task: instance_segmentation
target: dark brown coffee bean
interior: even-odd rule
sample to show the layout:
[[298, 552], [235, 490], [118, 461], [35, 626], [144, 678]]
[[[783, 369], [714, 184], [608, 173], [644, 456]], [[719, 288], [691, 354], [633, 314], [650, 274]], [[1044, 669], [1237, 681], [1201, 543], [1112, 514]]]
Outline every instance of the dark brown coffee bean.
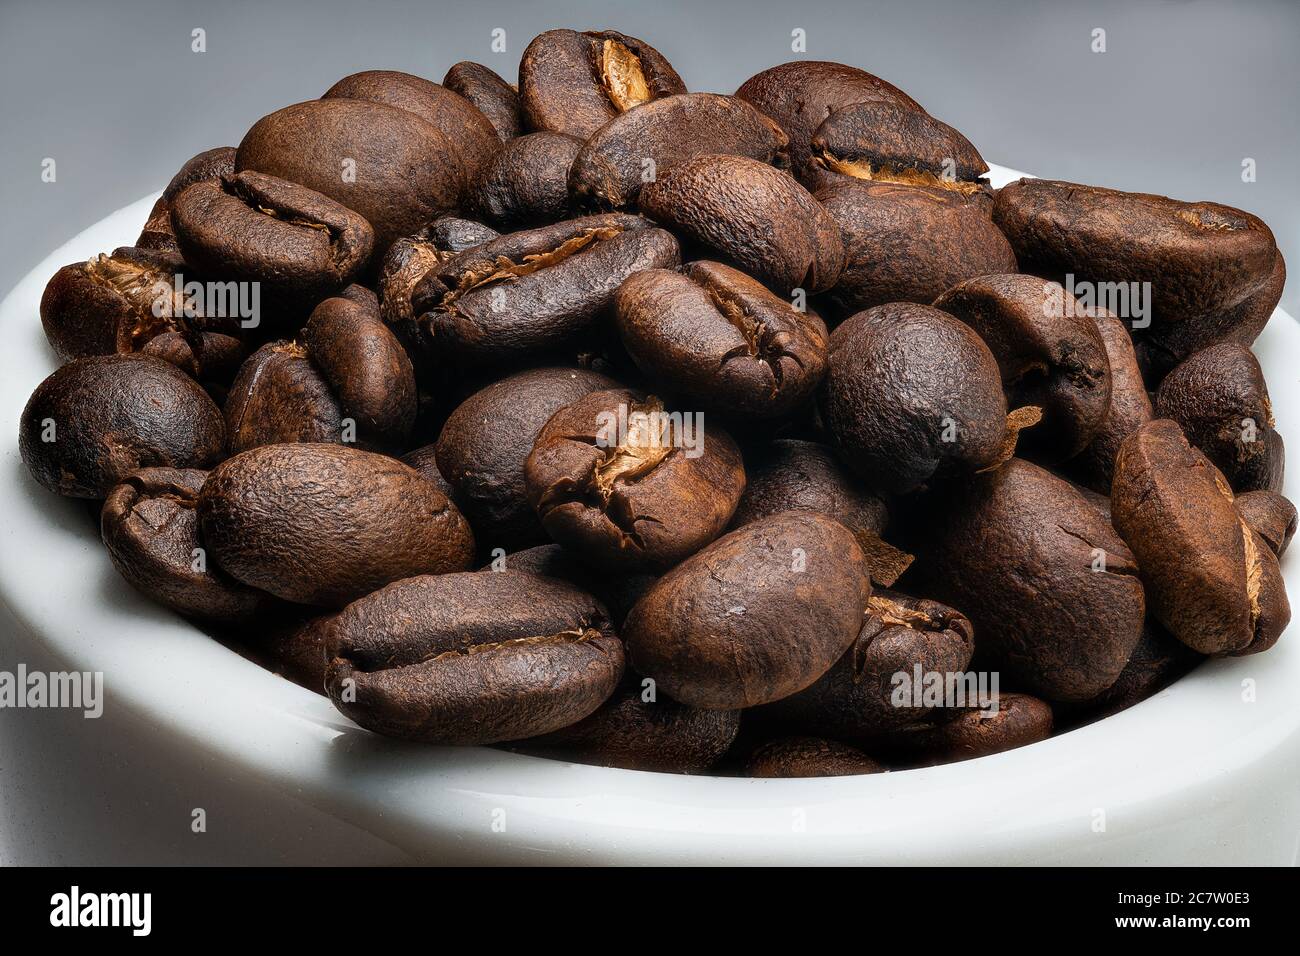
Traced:
[[914, 766], [933, 766], [997, 754], [1042, 741], [1051, 736], [1054, 721], [1052, 707], [1043, 701], [1025, 694], [1007, 693], [999, 696], [996, 712], [990, 713], [981, 710], [969, 711], [948, 722], [933, 726], [920, 726], [903, 730], [874, 742], [873, 746]]
[[917, 103], [893, 85], [861, 69], [827, 61], [792, 61], [764, 70], [744, 82], [735, 95], [749, 102], [781, 125], [789, 136], [792, 165], [797, 175], [804, 176], [808, 173], [811, 137], [834, 111], [858, 103], [881, 102], [924, 113]]
[[949, 191], [866, 181], [846, 181], [818, 191], [817, 198], [842, 230], [847, 255], [845, 268], [828, 297], [844, 315], [889, 302], [931, 303], [940, 295], [963, 281], [978, 276], [1019, 271], [1009, 243], [990, 219], [987, 204]]
[[[910, 696], [899, 698], [899, 674], [914, 682], [916, 675], [940, 675], [946, 686], [960, 677], [969, 665], [974, 648], [973, 627], [964, 615], [943, 604], [877, 588], [867, 603], [865, 624], [850, 648], [821, 678], [804, 690], [764, 708], [764, 716], [804, 732], [846, 739], [860, 739], [875, 736], [898, 728], [934, 720], [944, 706], [914, 702]], [[922, 686], [911, 684], [916, 695], [921, 696]]]
[[525, 495], [524, 464], [541, 429], [555, 412], [591, 392], [615, 387], [617, 383], [600, 373], [578, 368], [544, 368], [522, 372], [490, 384], [466, 399], [448, 418], [437, 441], [438, 468], [456, 490], [455, 497], [471, 521], [483, 546], [511, 551], [547, 540], [540, 522]]
[[842, 467], [829, 448], [813, 442], [790, 439], [778, 439], [746, 453], [747, 485], [733, 520], [734, 528], [780, 512], [798, 509], [815, 511], [835, 520], [853, 532], [861, 545], [878, 537], [886, 529], [889, 513], [885, 503], [869, 492]]
[[1247, 346], [1223, 342], [1192, 355], [1166, 376], [1156, 393], [1155, 414], [1178, 422], [1187, 438], [1224, 474], [1235, 491], [1281, 490], [1285, 460], [1284, 441], [1275, 426], [1267, 385], [1260, 364]]
[[644, 269], [675, 267], [679, 262], [679, 247], [671, 234], [634, 215], [610, 214], [565, 221], [541, 228], [509, 234], [463, 253], [426, 275], [412, 293], [412, 303], [431, 351], [446, 361], [501, 362], [562, 345], [589, 328], [608, 308], [619, 285], [627, 276]]
[[548, 130], [586, 139], [608, 120], [649, 100], [686, 92], [686, 86], [661, 53], [643, 41], [614, 31], [580, 32], [553, 29], [534, 38], [522, 54], [519, 73], [519, 95], [526, 126], [533, 131]]
[[789, 296], [798, 288], [810, 294], [828, 289], [838, 280], [845, 259], [838, 227], [826, 210], [788, 174], [745, 156], [702, 156], [685, 162], [642, 187], [639, 205], [648, 215], [763, 282], [780, 295]]
[[827, 369], [827, 331], [816, 313], [802, 312], [747, 275], [718, 263], [697, 260], [679, 270], [649, 269], [627, 277], [614, 299], [615, 318], [624, 345], [632, 359], [647, 376], [699, 406], [729, 416], [767, 419], [787, 415], [809, 401]]
[[62, 268], [49, 280], [41, 299], [40, 316], [47, 339], [61, 362], [96, 355], [127, 354], [140, 351], [155, 335], [203, 326], [197, 315], [197, 304], [183, 293], [176, 292], [176, 276], [184, 274], [186, 266], [179, 253], [123, 247]]
[[997, 670], [1049, 700], [1086, 700], [1113, 685], [1141, 635], [1145, 610], [1143, 589], [1132, 553], [1104, 516], [1067, 482], [1028, 462], [1014, 458], [996, 471], [944, 487], [926, 504], [917, 533], [920, 556], [915, 566], [928, 593], [966, 613], [974, 625], [980, 665]]
[[518, 92], [499, 75], [484, 65], [468, 61], [462, 61], [451, 66], [443, 80], [443, 86], [462, 96], [474, 105], [490, 122], [502, 142], [506, 142], [522, 134], [522, 117]]
[[531, 739], [519, 748], [529, 753], [580, 763], [634, 770], [691, 774], [707, 772], [729, 749], [740, 726], [740, 710], [705, 710], [688, 707], [666, 697], [646, 700], [649, 691], [634, 680], [626, 682], [599, 710], [576, 724], [544, 736]]
[[1180, 324], [1234, 308], [1268, 282], [1278, 253], [1272, 233], [1260, 219], [1239, 210], [1213, 203], [1186, 203], [1164, 197], [1041, 179], [1022, 179], [999, 190], [992, 215], [1014, 246], [1023, 270], [1057, 280], [1071, 274], [1076, 285], [1081, 282], [1149, 283], [1152, 331], [1169, 324]]
[[989, 168], [974, 146], [956, 129], [915, 108], [884, 102], [862, 102], [847, 105], [832, 112], [814, 133], [811, 142], [811, 165], [813, 173], [827, 172], [824, 180], [828, 186], [836, 177], [932, 187], [970, 195], [989, 188], [985, 175]]
[[369, 315], [376, 316], [380, 315], [380, 306], [378, 294], [368, 287], [357, 283], [351, 283], [338, 292], [337, 296], [348, 300], [364, 308]]
[[431, 483], [395, 459], [342, 446], [325, 444], [282, 444], [259, 447], [230, 458], [211, 473], [199, 498], [201, 533], [218, 565], [234, 578], [294, 603], [340, 606], [400, 578], [426, 573], [439, 574], [468, 568], [474, 554], [473, 534], [457, 509]]
[[375, 231], [375, 250], [385, 251], [391, 243], [459, 206], [468, 179], [456, 146], [436, 128], [408, 110], [356, 99], [334, 98], [294, 104], [262, 118], [248, 131], [238, 149], [236, 169], [258, 171], [298, 183], [325, 195], [363, 216]]
[[1240, 515], [1249, 527], [1261, 537], [1277, 557], [1282, 557], [1297, 528], [1297, 509], [1283, 494], [1267, 490], [1256, 490], [1235, 496], [1234, 502]]
[[1096, 434], [1086, 448], [1068, 464], [1068, 470], [1089, 488], [1106, 495], [1110, 492], [1115, 458], [1122, 443], [1128, 436], [1154, 417], [1151, 401], [1145, 387], [1132, 340], [1124, 322], [1106, 312], [1094, 315], [1094, 321], [1103, 343], [1111, 373], [1111, 391], [1109, 407]]
[[207, 472], [168, 468], [145, 468], [127, 477], [109, 492], [101, 513], [101, 535], [115, 567], [133, 587], [147, 597], [189, 617], [228, 623], [246, 622], [269, 610], [275, 599], [230, 579], [208, 561], [199, 532], [197, 500]]
[[1054, 465], [1081, 452], [1097, 433], [1111, 405], [1111, 373], [1106, 349], [1096, 324], [1062, 286], [1033, 276], [1010, 274], [984, 276], [967, 280], [940, 296], [933, 304], [971, 327], [984, 341], [996, 359], [1010, 406], [1036, 406], [1043, 410], [1042, 422], [1024, 433], [1018, 448], [1024, 457]]
[[537, 132], [512, 139], [486, 164], [472, 191], [470, 203], [480, 217], [499, 228], [510, 230], [529, 228], [550, 224], [565, 218], [569, 211], [569, 170], [582, 145], [580, 140], [563, 134], [548, 132]]
[[205, 272], [238, 281], [260, 282], [272, 294], [310, 303], [340, 290], [354, 279], [373, 253], [374, 233], [366, 219], [324, 195], [278, 177], [249, 171], [196, 183], [179, 194], [172, 202], [173, 229], [186, 262]]
[[802, 778], [848, 776], [886, 772], [887, 767], [853, 747], [835, 741], [812, 737], [783, 737], [766, 743], [755, 750], [745, 766], [744, 776], [756, 778]]
[[637, 672], [655, 680], [660, 691], [688, 705], [709, 709], [744, 708], [775, 701], [806, 688], [828, 670], [856, 639], [871, 590], [862, 555], [850, 530], [819, 514], [793, 510], [753, 522], [725, 536], [665, 574], [644, 595], [628, 616], [624, 629], [631, 661]]
[[602, 608], [592, 597], [563, 582], [518, 572], [425, 575], [396, 582], [351, 604], [341, 612], [320, 622], [328, 659], [327, 692], [337, 707], [358, 724], [377, 733], [430, 743], [468, 745], [511, 741], [552, 732], [589, 716], [612, 694], [622, 675], [625, 653]]
[[225, 451], [225, 432], [221, 412], [197, 383], [168, 362], [140, 355], [107, 355], [77, 359], [56, 370], [37, 387], [24, 408], [20, 421], [19, 450], [32, 476], [48, 490], [70, 497], [101, 499], [128, 475], [145, 467], [206, 468], [219, 462]]
[[428, 444], [415, 449], [402, 456], [399, 460], [417, 471], [427, 480], [433, 484], [461, 510], [465, 510], [457, 500], [458, 495], [454, 487], [442, 474], [438, 467], [436, 459], [436, 444]]
[[620, 208], [635, 202], [642, 186], [692, 158], [710, 154], [725, 154], [748, 157], [763, 163], [788, 167], [787, 138], [779, 125], [742, 99], [707, 93], [687, 93], [655, 100], [615, 117], [590, 135], [573, 162], [568, 185], [577, 203], [594, 208]]
[[943, 466], [975, 471], [995, 464], [1002, 453], [1005, 432], [1006, 404], [996, 360], [982, 340], [968, 327], [947, 314], [928, 306], [901, 303], [876, 307], [853, 317], [837, 328], [830, 338], [830, 369], [823, 388], [821, 406], [824, 423], [841, 458], [871, 489], [892, 494], [910, 492], [929, 481]]
[[1205, 658], [1176, 639], [1157, 623], [1148, 619], [1141, 638], [1116, 682], [1108, 689], [1089, 701], [1072, 704], [1054, 704], [1057, 725], [1068, 723], [1078, 725], [1091, 722], [1124, 710], [1156, 694], [1196, 666]]
[[718, 428], [691, 424], [687, 415], [671, 417], [660, 401], [625, 388], [590, 393], [559, 410], [542, 428], [523, 468], [528, 498], [550, 537], [598, 566], [656, 570], [670, 568], [717, 537], [730, 521], [745, 485], [742, 456], [730, 436]]
[[171, 201], [184, 189], [197, 182], [220, 179], [223, 175], [234, 174], [235, 147], [217, 147], [197, 154], [185, 163], [169, 183], [153, 207], [140, 235], [135, 244], [137, 248], [159, 249], [179, 253], [171, 223]]
[[245, 361], [231, 386], [224, 410], [230, 449], [235, 454], [261, 446], [286, 443], [341, 442], [343, 414], [332, 388], [300, 343], [280, 340], [263, 345]]
[[473, 182], [482, 168], [501, 147], [501, 141], [490, 121], [467, 99], [441, 85], [414, 75], [396, 71], [371, 70], [353, 74], [341, 79], [322, 95], [322, 100], [341, 98], [377, 103], [405, 110], [417, 116], [439, 131], [447, 141], [455, 145], [466, 177], [466, 186]]
[[1137, 555], [1153, 614], [1177, 639], [1203, 654], [1256, 653], [1272, 647], [1290, 619], [1290, 610], [1276, 558], [1264, 540], [1251, 530], [1235, 508], [1227, 480], [1202, 453], [1189, 444], [1175, 421], [1160, 418], [1143, 426], [1124, 442], [1117, 459], [1112, 494], [1112, 521]]

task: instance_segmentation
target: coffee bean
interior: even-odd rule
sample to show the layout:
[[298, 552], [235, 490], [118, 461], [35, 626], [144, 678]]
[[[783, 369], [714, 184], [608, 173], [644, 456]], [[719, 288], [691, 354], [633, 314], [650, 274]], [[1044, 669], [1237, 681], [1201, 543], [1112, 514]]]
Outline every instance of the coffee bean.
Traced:
[[613, 692], [623, 672], [624, 650], [597, 601], [566, 583], [518, 572], [425, 575], [398, 581], [355, 602], [320, 624], [328, 661], [326, 691], [341, 711], [362, 726], [390, 736], [441, 744], [487, 744], [538, 736], [575, 723], [592, 714]]
[[559, 132], [585, 140], [608, 120], [638, 105], [658, 98], [686, 92], [685, 86], [664, 56], [644, 41], [613, 31], [579, 33], [571, 30], [552, 30], [535, 37], [524, 51], [519, 67], [519, 94], [525, 124], [530, 130]]
[[836, 223], [826, 210], [788, 174], [757, 160], [741, 156], [700, 156], [678, 165], [642, 188], [639, 201], [643, 212], [763, 282], [779, 295], [790, 296], [799, 288], [810, 294], [827, 290], [837, 282], [844, 263], [844, 249]]
[[552, 132], [538, 132], [517, 137], [505, 145], [484, 168], [473, 189], [470, 203], [480, 217], [499, 228], [510, 230], [549, 225], [565, 218], [569, 210], [569, 170], [583, 143], [574, 137]]
[[829, 669], [856, 639], [871, 590], [861, 550], [848, 529], [814, 512], [792, 511], [774, 515], [731, 532], [668, 572], [650, 587], [628, 616], [624, 629], [632, 666], [674, 699], [691, 706], [709, 709], [730, 709], [768, 703], [805, 689]]
[[784, 737], [769, 742], [755, 750], [745, 766], [744, 776], [759, 778], [792, 778], [848, 776], [886, 772], [888, 768], [855, 748], [835, 741], [811, 737]]
[[179, 193], [192, 184], [208, 180], [219, 180], [223, 175], [233, 174], [236, 151], [234, 147], [217, 147], [197, 154], [185, 163], [172, 179], [152, 208], [148, 219], [135, 243], [136, 247], [162, 250], [179, 253], [171, 221], [171, 203]]
[[1180, 641], [1204, 654], [1258, 653], [1275, 643], [1291, 616], [1276, 558], [1264, 540], [1251, 530], [1235, 507], [1227, 480], [1202, 453], [1190, 445], [1175, 422], [1160, 418], [1143, 426], [1123, 443], [1117, 460], [1112, 495], [1113, 523], [1136, 553], [1154, 616]]
[[670, 414], [657, 399], [623, 388], [590, 393], [557, 411], [541, 430], [523, 469], [528, 497], [550, 537], [598, 566], [661, 571], [686, 558], [717, 537], [729, 523], [744, 488], [745, 478], [740, 452], [728, 434], [716, 426], [687, 433], [685, 419]]
[[488, 119], [502, 142], [506, 142], [522, 134], [522, 118], [518, 92], [495, 72], [484, 65], [469, 61], [461, 61], [450, 68], [443, 80], [443, 86], [467, 99]]
[[1189, 671], [1205, 658], [1176, 639], [1157, 623], [1148, 619], [1140, 639], [1116, 682], [1098, 696], [1084, 702], [1055, 704], [1053, 710], [1057, 725], [1072, 724], [1076, 726], [1094, 721], [1126, 709], [1152, 696]]
[[1000, 695], [996, 712], [988, 713], [978, 710], [963, 713], [951, 721], [933, 726], [920, 726], [897, 732], [873, 743], [879, 750], [913, 766], [930, 766], [961, 761], [1000, 753], [1042, 741], [1051, 735], [1054, 721], [1052, 709], [1046, 702], [1025, 694], [1009, 693]]
[[397, 579], [425, 573], [444, 573], [468, 568], [474, 554], [473, 535], [457, 509], [433, 486], [412, 469], [388, 457], [338, 445], [320, 444], [281, 444], [258, 447], [235, 456], [213, 470], [202, 489], [198, 504], [202, 535], [220, 567], [236, 579], [292, 602], [338, 607]]
[[128, 475], [145, 467], [206, 468], [219, 462], [225, 451], [225, 430], [220, 411], [199, 385], [171, 364], [150, 357], [135, 355], [107, 355], [77, 359], [56, 370], [36, 388], [20, 416], [19, 451], [33, 478], [50, 491], [70, 497], [101, 499]]
[[718, 263], [697, 260], [676, 271], [661, 269], [645, 270], [627, 277], [615, 296], [614, 311], [622, 342], [643, 373], [699, 406], [729, 416], [767, 419], [789, 414], [809, 401], [827, 370], [827, 331], [815, 313], [801, 312], [745, 274]]
[[635, 202], [643, 184], [700, 155], [723, 154], [742, 156], [777, 166], [788, 166], [787, 137], [777, 124], [743, 100], [709, 93], [686, 93], [657, 99], [615, 117], [591, 134], [573, 160], [569, 186], [577, 203], [594, 208], [620, 208]]
[[1282, 556], [1295, 532], [1297, 524], [1297, 512], [1295, 506], [1282, 494], [1268, 490], [1257, 490], [1234, 496], [1234, 503], [1239, 513], [1248, 526], [1262, 538], [1277, 557]]

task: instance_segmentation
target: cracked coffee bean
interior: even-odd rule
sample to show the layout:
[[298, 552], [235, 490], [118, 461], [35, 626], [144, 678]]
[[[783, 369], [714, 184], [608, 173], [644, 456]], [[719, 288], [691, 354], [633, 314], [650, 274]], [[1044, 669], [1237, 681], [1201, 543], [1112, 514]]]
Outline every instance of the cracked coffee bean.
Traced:
[[779, 167], [788, 166], [787, 137], [777, 124], [743, 100], [709, 93], [687, 93], [647, 102], [640, 107], [616, 116], [586, 139], [573, 161], [568, 183], [576, 203], [583, 206], [605, 209], [620, 208], [635, 203], [643, 185], [695, 157], [712, 154], [742, 156]]
[[220, 461], [225, 451], [225, 430], [220, 410], [195, 381], [166, 361], [139, 355], [107, 355], [77, 359], [52, 372], [33, 392], [20, 418], [19, 445], [21, 456], [33, 478], [53, 493], [76, 498], [103, 499], [114, 486], [131, 474], [145, 467], [206, 468]]
[[979, 669], [995, 669], [1047, 700], [1077, 701], [1093, 698], [1115, 682], [1141, 636], [1145, 609], [1143, 582], [1138, 579], [1138, 567], [1146, 565], [1116, 533], [1105, 516], [1066, 481], [1015, 457], [995, 471], [946, 486], [924, 507], [916, 533], [919, 556], [915, 566], [928, 593], [968, 615], [975, 628]]
[[498, 363], [562, 345], [588, 330], [605, 312], [624, 278], [643, 269], [673, 267], [679, 263], [679, 247], [671, 234], [634, 215], [610, 214], [570, 220], [532, 230], [512, 233], [466, 251], [431, 271], [416, 286], [410, 298], [430, 354], [445, 362], [462, 360], [480, 364]]
[[147, 248], [179, 253], [171, 221], [171, 203], [179, 193], [189, 186], [207, 180], [216, 180], [235, 171], [235, 147], [216, 147], [200, 153], [188, 160], [174, 176], [152, 208], [148, 219], [135, 243], [136, 248]]
[[585, 140], [610, 119], [648, 101], [686, 92], [686, 87], [664, 56], [646, 42], [614, 31], [580, 33], [570, 30], [551, 30], [534, 38], [523, 53], [519, 69], [519, 96], [525, 124], [530, 130], [559, 132]]
[[270, 595], [235, 582], [209, 563], [199, 532], [197, 501], [207, 473], [198, 469], [144, 468], [126, 477], [109, 492], [101, 511], [101, 536], [116, 569], [137, 591], [187, 617], [223, 623], [248, 622], [270, 610], [275, 601]]
[[1003, 453], [1006, 407], [997, 361], [982, 340], [971, 329], [948, 314], [928, 306], [900, 303], [872, 308], [846, 321], [831, 334], [829, 371], [820, 397], [824, 424], [842, 460], [872, 489], [889, 494], [902, 494], [919, 488], [945, 468], [977, 471], [997, 464]]
[[1285, 454], [1283, 439], [1275, 429], [1272, 407], [1261, 366], [1248, 347], [1234, 343], [1222, 343], [1198, 352], [1177, 366], [1162, 382], [1156, 395], [1155, 414], [1177, 422], [1187, 437], [1224, 474], [1235, 491], [1281, 490], [1284, 472]]
[[730, 533], [678, 565], [653, 584], [631, 611], [623, 627], [631, 662], [637, 672], [655, 680], [660, 691], [689, 706], [710, 709], [745, 708], [776, 701], [804, 689], [828, 671], [856, 639], [871, 590], [863, 555], [850, 531], [827, 517], [806, 511], [788, 511], [757, 521]]
[[512, 551], [545, 541], [547, 536], [526, 496], [525, 463], [543, 426], [558, 410], [590, 393], [616, 387], [615, 381], [594, 371], [575, 368], [545, 368], [525, 371], [492, 383], [469, 397], [450, 414], [436, 443], [438, 469], [456, 490], [455, 497], [475, 528], [482, 546]]
[[521, 136], [511, 140], [486, 164], [472, 191], [470, 204], [482, 219], [501, 229], [514, 230], [543, 226], [565, 219], [570, 210], [569, 171], [583, 143], [574, 137], [552, 132], [539, 132]]
[[680, 412], [674, 419], [659, 400], [625, 388], [590, 393], [557, 411], [540, 431], [523, 469], [528, 497], [549, 536], [596, 566], [664, 571], [716, 538], [729, 524], [746, 482], [740, 452], [728, 434], [717, 427], [687, 426]]
[[470, 61], [461, 61], [450, 68], [443, 80], [443, 86], [467, 99], [488, 119], [502, 142], [507, 142], [523, 133], [522, 116], [518, 92], [493, 70], [481, 64]]
[[658, 269], [639, 272], [625, 279], [614, 299], [615, 318], [625, 348], [638, 367], [653, 380], [695, 404], [729, 417], [768, 419], [787, 415], [808, 402], [826, 373], [828, 332], [815, 313], [801, 312], [743, 273], [718, 263], [697, 260], [677, 271]]
[[436, 744], [491, 744], [538, 736], [576, 723], [596, 711], [614, 691], [623, 673], [624, 652], [603, 608], [589, 595], [561, 581], [510, 572], [427, 575], [400, 580], [347, 606], [341, 612], [318, 623], [328, 659], [326, 691], [341, 711], [362, 726], [390, 736]]
[[338, 607], [399, 578], [464, 570], [474, 560], [473, 534], [461, 514], [435, 486], [395, 459], [343, 446], [326, 444], [280, 444], [258, 447], [228, 459], [211, 472], [201, 491], [198, 508], [202, 535], [218, 565], [232, 577], [290, 602]]
[[1276, 557], [1266, 542], [1249, 527], [1236, 508], [1228, 481], [1201, 452], [1189, 444], [1176, 422], [1159, 418], [1138, 430], [1124, 442], [1117, 460], [1112, 495], [1113, 523], [1135, 551], [1155, 618], [1184, 644], [1204, 654], [1246, 654], [1264, 651], [1274, 644], [1290, 620], [1290, 610]]
[[744, 776], [754, 778], [802, 778], [848, 776], [886, 772], [888, 768], [859, 750], [846, 744], [814, 737], [784, 737], [769, 742], [759, 747], [751, 754], [744, 768]]
[[1234, 496], [1234, 503], [1239, 513], [1248, 526], [1262, 538], [1277, 557], [1281, 558], [1295, 532], [1297, 524], [1297, 512], [1295, 506], [1282, 494], [1268, 490], [1257, 490]]
[[996, 358], [1009, 406], [1036, 406], [1042, 410], [1042, 422], [1023, 434], [1018, 448], [1024, 457], [1053, 465], [1076, 455], [1096, 436], [1109, 409], [1111, 397], [1111, 373], [1106, 349], [1095, 322], [1080, 310], [1074, 298], [1063, 287], [1029, 275], [987, 275], [965, 281], [938, 298], [933, 306], [958, 318], [980, 336]]

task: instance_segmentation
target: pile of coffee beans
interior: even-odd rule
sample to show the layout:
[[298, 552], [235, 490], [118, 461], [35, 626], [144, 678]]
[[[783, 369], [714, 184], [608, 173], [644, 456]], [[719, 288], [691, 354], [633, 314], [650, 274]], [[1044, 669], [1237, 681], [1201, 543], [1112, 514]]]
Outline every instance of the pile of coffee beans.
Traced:
[[1284, 458], [1261, 368], [1250, 348], [1279, 301], [1286, 271], [1270, 228], [1253, 215], [1226, 206], [1033, 178], [993, 189], [977, 148], [892, 84], [850, 65], [797, 60], [762, 71], [729, 96], [691, 91], [658, 49], [621, 33], [552, 30], [528, 44], [514, 86], [480, 63], [456, 63], [440, 83], [401, 72], [366, 71], [255, 121], [240, 143], [190, 158], [163, 192], [136, 243], [60, 268], [47, 285], [40, 316], [60, 367], [36, 389], [21, 417], [20, 452], [34, 479], [56, 494], [93, 501], [111, 560], [129, 584], [270, 668], [324, 695], [364, 729], [431, 744], [488, 744], [566, 760], [654, 771], [788, 777], [870, 773], [963, 760], [1022, 746], [1130, 707], [1211, 656], [1259, 653], [1276, 642], [1290, 617], [1278, 561], [1296, 528], [1297, 511], [1280, 493]]

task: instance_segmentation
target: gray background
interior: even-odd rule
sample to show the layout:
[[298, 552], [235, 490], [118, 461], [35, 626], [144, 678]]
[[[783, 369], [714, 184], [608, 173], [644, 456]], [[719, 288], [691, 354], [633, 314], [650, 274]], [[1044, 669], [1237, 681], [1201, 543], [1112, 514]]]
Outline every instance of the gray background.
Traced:
[[[1300, 4], [1293, 0], [1242, 2], [1030, 2], [769, 0], [590, 2], [376, 0], [204, 3], [187, 0], [0, 0], [0, 211], [0, 290], [6, 290], [52, 248], [113, 209], [163, 186], [184, 160], [205, 147], [236, 143], [256, 118], [288, 103], [318, 96], [342, 75], [365, 68], [395, 68], [439, 80], [458, 59], [479, 59], [513, 81], [520, 53], [531, 37], [549, 27], [614, 28], [647, 39], [669, 57], [691, 89], [732, 92], [744, 79], [767, 66], [798, 57], [789, 50], [791, 29], [806, 30], [809, 58], [838, 60], [871, 70], [906, 90], [932, 113], [962, 130], [991, 161], [1055, 178], [1227, 203], [1257, 213], [1271, 225], [1288, 260], [1300, 264], [1300, 205], [1297, 201]], [[1257, 183], [1241, 182], [1242, 158], [1257, 160]], [[44, 157], [57, 160], [57, 183], [40, 181]], [[1092, 53], [1091, 30], [1106, 29], [1107, 53]], [[207, 53], [191, 52], [191, 30], [207, 31]], [[508, 52], [490, 51], [491, 30], [505, 29]], [[1296, 312], [1300, 283], [1291, 282], [1283, 302]]]

